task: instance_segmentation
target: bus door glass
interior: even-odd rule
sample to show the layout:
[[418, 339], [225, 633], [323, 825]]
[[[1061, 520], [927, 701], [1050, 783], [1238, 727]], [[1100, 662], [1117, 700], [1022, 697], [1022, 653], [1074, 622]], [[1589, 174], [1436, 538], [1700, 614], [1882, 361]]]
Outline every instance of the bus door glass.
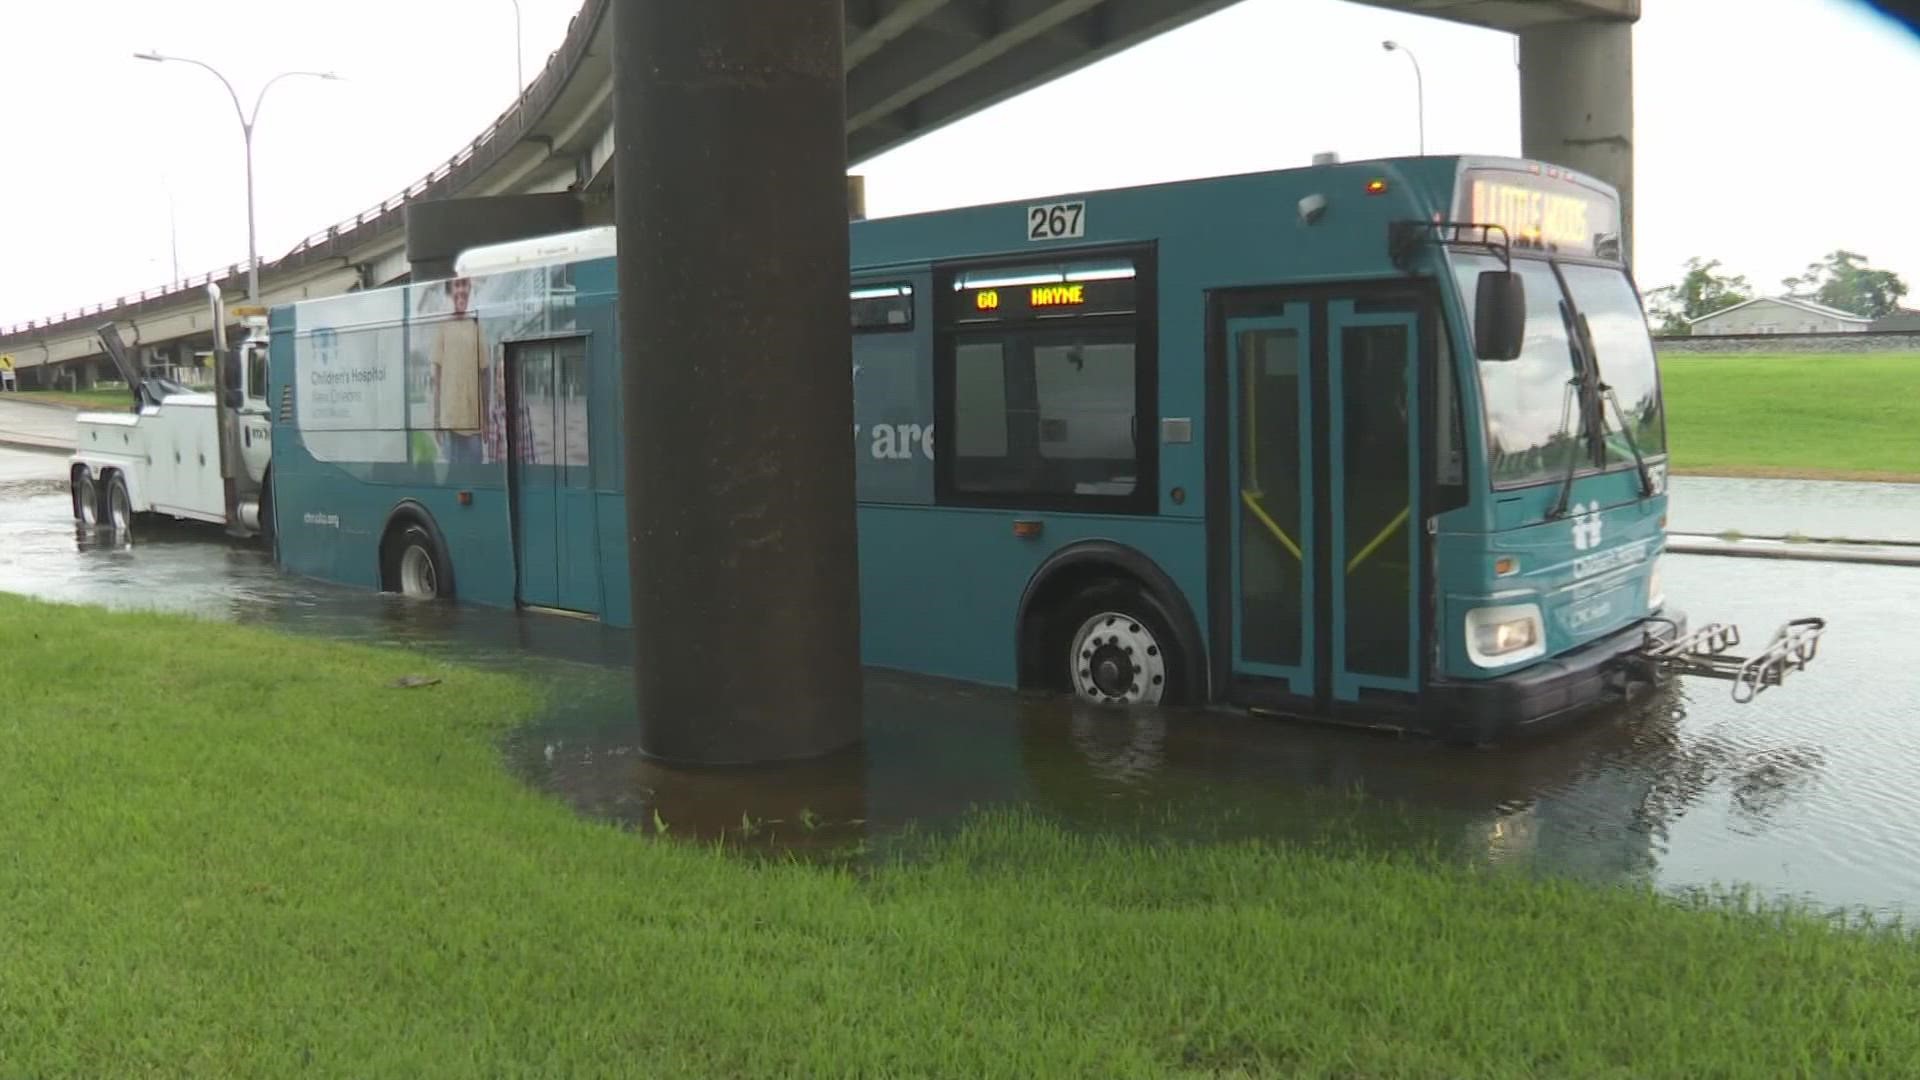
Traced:
[[1335, 699], [1356, 700], [1362, 687], [1412, 692], [1418, 689], [1417, 635], [1419, 583], [1418, 410], [1415, 406], [1418, 315], [1414, 308], [1336, 299], [1328, 304], [1329, 431], [1332, 499], [1329, 576], [1333, 583], [1331, 640]]
[[1231, 320], [1228, 325], [1230, 360], [1230, 439], [1234, 447], [1232, 499], [1237, 517], [1233, 534], [1232, 651], [1240, 670], [1282, 681], [1291, 693], [1310, 697], [1314, 692], [1314, 576], [1307, 567], [1315, 552], [1313, 455], [1308, 304], [1298, 302], [1270, 316]]
[[1229, 573], [1232, 668], [1236, 678], [1260, 680], [1297, 697], [1353, 703], [1367, 690], [1417, 691], [1419, 606], [1418, 414], [1414, 404], [1420, 314], [1415, 302], [1344, 297], [1276, 298], [1234, 306], [1224, 333], [1228, 412]]
[[525, 605], [594, 613], [600, 610], [597, 520], [589, 441], [586, 340], [577, 338], [556, 341], [517, 343], [509, 347], [510, 376], [509, 477], [514, 518], [515, 559], [520, 601]]

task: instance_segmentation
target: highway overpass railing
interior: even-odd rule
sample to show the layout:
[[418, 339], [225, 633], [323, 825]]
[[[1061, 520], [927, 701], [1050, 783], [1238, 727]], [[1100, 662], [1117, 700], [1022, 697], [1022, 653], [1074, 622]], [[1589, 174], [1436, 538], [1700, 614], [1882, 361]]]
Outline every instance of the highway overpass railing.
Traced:
[[[368, 209], [308, 236], [279, 258], [258, 260], [262, 274], [273, 269], [295, 269], [321, 259], [341, 256], [371, 237], [402, 226], [404, 206], [415, 200], [450, 196], [498, 161], [558, 99], [591, 41], [595, 27], [604, 16], [609, 0], [586, 0], [570, 22], [563, 44], [550, 55], [544, 67], [511, 105], [461, 150], [400, 192]], [[250, 270], [247, 260], [221, 268], [51, 316], [0, 327], [0, 338], [12, 337], [129, 309], [138, 312], [149, 305], [170, 305], [213, 282], [228, 290]]]

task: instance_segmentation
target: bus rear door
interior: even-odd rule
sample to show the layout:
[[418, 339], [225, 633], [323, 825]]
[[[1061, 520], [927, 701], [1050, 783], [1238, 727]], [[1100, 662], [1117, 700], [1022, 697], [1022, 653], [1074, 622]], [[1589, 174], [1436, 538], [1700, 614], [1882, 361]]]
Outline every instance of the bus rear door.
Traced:
[[602, 612], [595, 490], [589, 434], [587, 344], [584, 337], [513, 343], [508, 352], [510, 387], [508, 401], [514, 415], [508, 427], [517, 588], [520, 603], [527, 606], [593, 614]]

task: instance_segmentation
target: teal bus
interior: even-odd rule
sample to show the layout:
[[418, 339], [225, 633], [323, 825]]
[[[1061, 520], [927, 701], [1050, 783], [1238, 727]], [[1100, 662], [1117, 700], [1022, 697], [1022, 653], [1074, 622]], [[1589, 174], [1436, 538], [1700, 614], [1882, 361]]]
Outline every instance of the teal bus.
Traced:
[[[1620, 201], [1607, 185], [1551, 164], [1493, 157], [1424, 157], [1338, 163], [852, 222], [849, 303], [860, 580], [864, 664], [992, 685], [1051, 690], [1106, 704], [1207, 703], [1442, 733], [1495, 734], [1609, 699], [1652, 628], [1682, 629], [1661, 591], [1667, 439], [1656, 353], [1623, 253]], [[450, 277], [280, 306], [271, 311], [272, 486], [277, 560], [297, 574], [418, 597], [573, 613], [631, 626], [612, 227], [468, 250]]]

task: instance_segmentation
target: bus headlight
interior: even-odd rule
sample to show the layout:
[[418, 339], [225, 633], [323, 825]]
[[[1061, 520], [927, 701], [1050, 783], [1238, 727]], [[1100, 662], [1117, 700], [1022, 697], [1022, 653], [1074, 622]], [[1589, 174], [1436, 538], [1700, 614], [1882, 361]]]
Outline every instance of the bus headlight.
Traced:
[[1648, 608], [1649, 612], [1656, 611], [1663, 607], [1665, 598], [1658, 559], [1656, 558], [1649, 572], [1648, 585]]
[[1503, 667], [1545, 654], [1544, 624], [1538, 606], [1533, 603], [1474, 609], [1468, 613], [1465, 623], [1467, 651], [1471, 660], [1480, 667]]

